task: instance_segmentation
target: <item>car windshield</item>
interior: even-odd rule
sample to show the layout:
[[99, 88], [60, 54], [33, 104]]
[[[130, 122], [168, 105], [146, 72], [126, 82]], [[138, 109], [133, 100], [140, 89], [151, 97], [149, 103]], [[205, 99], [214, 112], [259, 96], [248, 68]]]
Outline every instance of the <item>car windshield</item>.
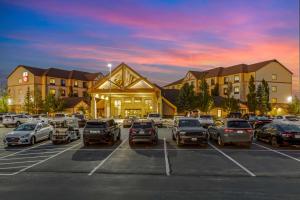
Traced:
[[212, 116], [208, 115], [201, 115], [200, 118], [203, 119], [213, 119]]
[[16, 131], [33, 131], [35, 129], [36, 125], [37, 124], [23, 124], [21, 125], [14, 130]]
[[258, 115], [257, 120], [268, 120], [269, 118], [265, 116], [259, 116]]
[[65, 117], [65, 115], [63, 114], [55, 114], [55, 116], [56, 118], [61, 117]]
[[138, 123], [133, 123], [133, 128], [144, 129], [148, 128], [152, 128], [152, 123], [150, 122], [136, 122]]
[[283, 130], [287, 132], [300, 132], [300, 126], [299, 125], [289, 124], [283, 124], [279, 126], [283, 129], [281, 130]]
[[85, 127], [88, 128], [106, 128], [106, 122], [87, 122]]
[[149, 114], [149, 117], [160, 117], [160, 115], [158, 114]]
[[11, 116], [6, 116], [3, 118], [7, 119], [11, 119], [13, 117]]
[[75, 115], [75, 118], [82, 119], [84, 119], [84, 116], [82, 115]]
[[179, 127], [201, 127], [201, 125], [199, 121], [197, 120], [179, 120]]
[[227, 127], [230, 128], [251, 128], [250, 124], [246, 121], [228, 121], [227, 123]]
[[290, 121], [299, 121], [299, 119], [295, 116], [286, 116], [286, 119]]

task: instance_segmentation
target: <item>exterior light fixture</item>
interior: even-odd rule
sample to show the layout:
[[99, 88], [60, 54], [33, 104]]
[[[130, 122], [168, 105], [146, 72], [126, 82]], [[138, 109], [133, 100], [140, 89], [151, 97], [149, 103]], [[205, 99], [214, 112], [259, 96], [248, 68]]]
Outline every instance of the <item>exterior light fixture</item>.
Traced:
[[292, 96], [288, 96], [290, 97], [287, 97], [287, 102], [290, 103], [292, 102]]

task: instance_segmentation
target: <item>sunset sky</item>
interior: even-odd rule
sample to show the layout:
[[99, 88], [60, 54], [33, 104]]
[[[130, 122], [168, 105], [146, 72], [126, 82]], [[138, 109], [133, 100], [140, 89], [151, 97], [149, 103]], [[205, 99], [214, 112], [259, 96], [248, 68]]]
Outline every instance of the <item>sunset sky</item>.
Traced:
[[243, 63], [249, 64], [275, 58], [294, 72], [293, 83], [294, 92], [299, 89], [299, 35], [299, 0], [176, 0], [127, 0], [77, 1], [55, 0], [50, 1], [18, 0], [0, 0], [0, 74], [7, 74], [19, 64], [43, 67], [57, 67], [82, 70], [107, 72], [107, 63], [117, 65], [123, 61], [154, 82], [163, 85], [183, 77], [188, 70], [203, 70], [215, 67], [224, 66], [222, 67]]

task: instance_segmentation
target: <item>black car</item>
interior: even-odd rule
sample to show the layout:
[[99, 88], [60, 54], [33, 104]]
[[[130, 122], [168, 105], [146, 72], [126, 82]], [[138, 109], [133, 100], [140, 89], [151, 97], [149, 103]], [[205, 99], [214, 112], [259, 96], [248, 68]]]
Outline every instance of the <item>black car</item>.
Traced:
[[129, 144], [132, 145], [137, 142], [149, 142], [153, 144], [157, 144], [158, 142], [158, 130], [155, 124], [152, 120], [137, 120], [133, 122], [131, 127], [129, 130]]
[[116, 141], [120, 140], [121, 132], [118, 124], [112, 119], [109, 119], [105, 120], [93, 120], [87, 121], [83, 131], [83, 138], [84, 146], [88, 146], [91, 143], [107, 143], [111, 145], [113, 145]]
[[73, 117], [78, 119], [78, 124], [80, 129], [81, 128], [85, 126], [86, 122], [85, 116], [82, 114], [74, 114]]
[[175, 139], [178, 146], [179, 146], [183, 144], [196, 144], [207, 145], [208, 143], [208, 135], [207, 130], [202, 127], [198, 119], [196, 118], [180, 118], [175, 121], [173, 130], [172, 131], [172, 137], [174, 141]]
[[256, 132], [256, 136], [257, 140], [260, 140], [269, 143], [274, 147], [278, 147], [281, 145], [300, 145], [300, 126], [298, 125], [285, 123], [273, 122], [265, 125]]

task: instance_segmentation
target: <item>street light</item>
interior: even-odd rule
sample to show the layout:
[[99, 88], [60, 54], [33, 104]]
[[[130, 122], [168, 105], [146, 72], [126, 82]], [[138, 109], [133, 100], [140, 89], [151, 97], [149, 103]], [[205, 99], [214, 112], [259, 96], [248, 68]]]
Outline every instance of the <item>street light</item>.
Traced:
[[108, 63], [107, 66], [109, 69], [109, 73], [110, 71], [109, 76], [109, 117], [111, 117], [111, 72], [112, 64], [110, 63]]

